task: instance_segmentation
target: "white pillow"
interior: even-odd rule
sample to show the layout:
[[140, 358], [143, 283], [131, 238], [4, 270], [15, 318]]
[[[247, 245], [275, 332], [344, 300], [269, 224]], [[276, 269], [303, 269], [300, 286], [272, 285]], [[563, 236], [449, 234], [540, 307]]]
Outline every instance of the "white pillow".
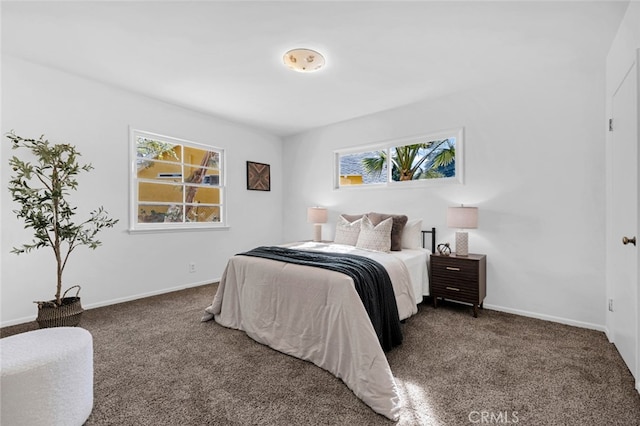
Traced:
[[422, 248], [422, 219], [417, 219], [415, 220], [411, 220], [406, 223], [402, 233], [402, 249], [417, 249]]
[[390, 252], [391, 244], [391, 230], [393, 223], [393, 221], [391, 217], [380, 222], [377, 226], [373, 226], [371, 220], [365, 215], [362, 219], [361, 230], [355, 247], [371, 250], [386, 252]]
[[359, 219], [353, 222], [349, 222], [348, 220], [341, 216], [340, 216], [336, 225], [336, 227], [334, 239], [334, 243], [355, 246], [357, 242], [361, 227], [362, 219]]

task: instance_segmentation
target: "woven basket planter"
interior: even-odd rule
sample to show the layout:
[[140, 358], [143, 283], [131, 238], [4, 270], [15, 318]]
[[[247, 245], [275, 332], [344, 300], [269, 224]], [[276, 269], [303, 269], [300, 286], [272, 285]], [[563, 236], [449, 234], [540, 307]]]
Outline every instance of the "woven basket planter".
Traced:
[[[55, 302], [55, 300], [43, 302], [35, 302], [38, 306], [38, 310], [37, 321], [40, 328], [77, 326], [80, 322], [81, 316], [84, 311], [81, 305], [80, 297], [78, 295], [81, 287], [77, 285], [71, 287], [65, 291], [61, 300], [62, 303], [59, 307]], [[71, 297], [65, 297], [68, 291], [77, 287], [76, 295]]]

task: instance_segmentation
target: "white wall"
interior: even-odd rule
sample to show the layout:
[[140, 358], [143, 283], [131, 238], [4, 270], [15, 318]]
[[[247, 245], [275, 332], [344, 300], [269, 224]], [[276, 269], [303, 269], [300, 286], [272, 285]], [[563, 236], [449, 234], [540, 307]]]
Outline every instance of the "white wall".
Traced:
[[[81, 176], [76, 205], [85, 212], [102, 205], [121, 222], [115, 227], [100, 234], [104, 245], [93, 251], [81, 246], [74, 252], [65, 272], [65, 286], [81, 284], [83, 306], [90, 307], [213, 281], [219, 278], [230, 255], [257, 245], [282, 241], [282, 143], [280, 139], [260, 131], [147, 98], [51, 69], [2, 56], [2, 135], [13, 129], [19, 136], [36, 138], [43, 134], [53, 142], [68, 142], [76, 145], [86, 161], [95, 165], [95, 171]], [[131, 234], [127, 231], [129, 213], [128, 146], [129, 126], [136, 128], [225, 148], [227, 157], [228, 196], [227, 200], [228, 230], [142, 234]], [[5, 164], [12, 153], [8, 139], [3, 137], [1, 177], [2, 196], [1, 287], [1, 326], [35, 319], [36, 309], [33, 300], [50, 300], [55, 292], [55, 263], [50, 249], [46, 248], [30, 254], [17, 256], [9, 253], [12, 247], [30, 240], [30, 235], [10, 212], [15, 207], [6, 188], [10, 173]], [[246, 191], [246, 160], [271, 163], [272, 192]], [[187, 264], [196, 261], [197, 271], [189, 274]], [[209, 301], [203, 300], [203, 309]]]
[[[330, 208], [330, 223], [341, 213], [360, 213], [370, 211], [407, 214], [411, 218], [424, 218], [424, 228], [438, 227], [438, 242], [454, 242], [454, 230], [446, 228], [446, 207], [462, 203], [479, 207], [479, 228], [470, 232], [470, 251], [488, 254], [486, 307], [599, 329], [603, 329], [605, 321], [604, 225], [605, 221], [604, 104], [604, 61], [592, 69], [555, 69], [533, 81], [510, 81], [429, 102], [424, 102], [314, 130], [285, 139], [283, 162], [291, 179], [284, 178], [285, 240], [310, 238], [312, 228], [305, 221], [305, 208], [312, 205], [324, 205]], [[465, 185], [440, 184], [427, 188], [394, 190], [382, 189], [332, 190], [333, 150], [462, 126], [465, 128]], [[324, 238], [333, 238], [333, 226], [324, 225]]]

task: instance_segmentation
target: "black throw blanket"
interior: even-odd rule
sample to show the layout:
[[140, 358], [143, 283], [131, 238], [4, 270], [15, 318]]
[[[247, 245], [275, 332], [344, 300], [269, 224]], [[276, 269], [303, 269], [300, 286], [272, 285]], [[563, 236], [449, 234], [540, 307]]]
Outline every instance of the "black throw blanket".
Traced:
[[368, 314], [381, 345], [384, 351], [388, 351], [402, 343], [402, 336], [397, 306], [395, 296], [390, 278], [384, 267], [379, 263], [366, 257], [348, 254], [307, 251], [290, 249], [276, 246], [267, 247], [263, 246], [238, 255], [258, 257], [302, 265], [316, 267], [340, 272], [349, 276], [353, 279], [356, 289]]

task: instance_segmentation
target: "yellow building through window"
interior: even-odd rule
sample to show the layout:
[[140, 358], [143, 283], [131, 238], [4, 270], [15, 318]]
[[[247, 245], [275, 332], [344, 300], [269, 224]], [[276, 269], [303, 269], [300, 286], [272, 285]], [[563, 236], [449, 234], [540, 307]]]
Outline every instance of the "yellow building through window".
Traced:
[[224, 201], [223, 157], [224, 153], [222, 149], [141, 131], [133, 130], [132, 135], [132, 148], [135, 158], [133, 167], [135, 171], [132, 186], [135, 209], [132, 219], [132, 229], [157, 228], [168, 228], [198, 226], [217, 226], [224, 225]]

